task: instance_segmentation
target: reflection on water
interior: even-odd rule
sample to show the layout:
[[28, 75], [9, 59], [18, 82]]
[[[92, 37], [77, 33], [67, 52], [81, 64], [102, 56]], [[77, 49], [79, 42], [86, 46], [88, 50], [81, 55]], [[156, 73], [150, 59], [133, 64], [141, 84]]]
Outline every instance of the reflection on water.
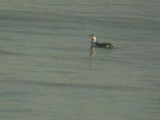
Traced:
[[96, 56], [96, 48], [95, 47], [91, 47], [90, 50], [90, 57], [92, 58]]
[[94, 66], [94, 61], [93, 61], [96, 55], [96, 48], [95, 47], [91, 47], [89, 50], [90, 54], [89, 53], [90, 60], [89, 67], [90, 65], [91, 69], [93, 69], [95, 65]]

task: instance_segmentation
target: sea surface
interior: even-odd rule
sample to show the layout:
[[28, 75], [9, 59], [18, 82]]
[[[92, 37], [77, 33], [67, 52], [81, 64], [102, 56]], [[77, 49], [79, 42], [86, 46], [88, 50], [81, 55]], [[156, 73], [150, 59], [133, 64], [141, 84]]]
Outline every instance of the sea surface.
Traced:
[[[0, 0], [0, 120], [160, 120], [160, 0]], [[98, 42], [110, 42], [116, 47], [113, 49], [102, 49], [98, 48], [94, 51], [90, 51], [90, 34], [96, 34]]]

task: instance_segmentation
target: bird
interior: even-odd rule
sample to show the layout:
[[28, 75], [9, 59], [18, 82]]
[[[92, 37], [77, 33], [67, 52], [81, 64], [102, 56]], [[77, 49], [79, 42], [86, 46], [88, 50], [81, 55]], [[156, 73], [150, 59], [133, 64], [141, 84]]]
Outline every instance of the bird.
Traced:
[[101, 43], [97, 42], [96, 37], [96, 35], [92, 34], [91, 36], [90, 34], [91, 40], [91, 48], [95, 47], [102, 48], [109, 48], [110, 49], [115, 47], [110, 43], [106, 42], [107, 43]]

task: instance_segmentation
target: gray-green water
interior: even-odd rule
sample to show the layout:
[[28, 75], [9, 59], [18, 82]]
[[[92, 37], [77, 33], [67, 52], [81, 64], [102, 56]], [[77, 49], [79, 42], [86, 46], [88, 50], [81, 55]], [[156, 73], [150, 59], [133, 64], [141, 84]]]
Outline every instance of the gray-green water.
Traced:
[[[160, 13], [160, 0], [80, 0], [4, 0], [0, 0], [0, 119], [3, 120], [160, 120]], [[89, 35], [95, 33], [100, 42], [112, 42], [116, 48], [112, 50], [100, 49], [96, 49], [96, 55], [92, 59], [89, 55], [90, 40]]]

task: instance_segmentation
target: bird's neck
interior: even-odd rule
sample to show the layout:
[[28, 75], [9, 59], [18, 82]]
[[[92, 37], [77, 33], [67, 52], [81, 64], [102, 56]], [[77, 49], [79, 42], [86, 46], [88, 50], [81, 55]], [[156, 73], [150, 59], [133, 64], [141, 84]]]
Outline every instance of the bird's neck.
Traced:
[[91, 40], [92, 43], [96, 43], [96, 38], [92, 38], [92, 42]]
[[91, 43], [91, 48], [96, 47], [96, 39], [94, 40], [92, 40]]

